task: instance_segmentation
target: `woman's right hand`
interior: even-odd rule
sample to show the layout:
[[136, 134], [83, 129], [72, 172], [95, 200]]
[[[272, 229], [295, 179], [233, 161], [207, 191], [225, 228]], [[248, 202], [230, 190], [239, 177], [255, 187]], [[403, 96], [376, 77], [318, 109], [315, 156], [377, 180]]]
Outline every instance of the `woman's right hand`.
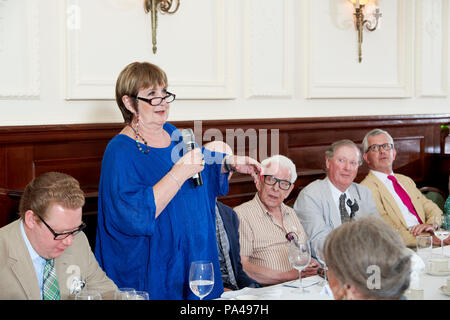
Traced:
[[177, 177], [183, 177], [183, 181], [187, 180], [197, 173], [202, 171], [204, 168], [204, 157], [202, 153], [200, 148], [195, 148], [187, 153], [176, 162], [173, 169], [177, 171]]

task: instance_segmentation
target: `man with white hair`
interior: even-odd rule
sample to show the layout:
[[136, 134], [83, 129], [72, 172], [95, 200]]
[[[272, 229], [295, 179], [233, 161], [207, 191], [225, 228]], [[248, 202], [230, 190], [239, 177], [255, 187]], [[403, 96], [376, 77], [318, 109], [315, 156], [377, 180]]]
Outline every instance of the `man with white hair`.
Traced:
[[[289, 261], [289, 242], [285, 236], [289, 233], [294, 233], [300, 238], [307, 238], [300, 222], [293, 209], [283, 203], [293, 189], [297, 176], [295, 164], [285, 156], [275, 155], [261, 162], [262, 172], [260, 179], [255, 183], [258, 191], [253, 199], [234, 208], [239, 218], [240, 225], [239, 229], [241, 252], [241, 261], [245, 272], [252, 278], [264, 285], [270, 285], [298, 279], [299, 275], [298, 271], [294, 269]], [[312, 258], [310, 265], [302, 271], [302, 277], [317, 275], [318, 263]]]
[[303, 225], [312, 245], [313, 255], [316, 255], [317, 249], [321, 249], [328, 234], [340, 225], [348, 221], [373, 214], [379, 215], [370, 190], [366, 187], [353, 182], [357, 174], [358, 168], [362, 162], [360, 151], [356, 144], [352, 140], [345, 139], [334, 142], [325, 153], [325, 159], [327, 171], [327, 176], [324, 180], [319, 179], [306, 186], [299, 194], [294, 205], [294, 209]]

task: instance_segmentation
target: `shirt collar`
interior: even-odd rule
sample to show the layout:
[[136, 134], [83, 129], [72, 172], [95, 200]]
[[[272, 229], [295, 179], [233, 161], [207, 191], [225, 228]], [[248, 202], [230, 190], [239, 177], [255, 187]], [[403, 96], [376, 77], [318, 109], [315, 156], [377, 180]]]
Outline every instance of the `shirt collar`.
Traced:
[[379, 179], [384, 182], [387, 182], [389, 180], [388, 177], [390, 175], [394, 175], [394, 174], [392, 171], [389, 175], [379, 171], [371, 170], [370, 170], [372, 173], [373, 174]]
[[350, 194], [349, 196], [348, 188], [343, 192], [336, 188], [331, 181], [327, 178], [326, 179], [328, 183], [329, 184], [333, 199], [339, 199], [340, 196], [344, 193], [345, 193], [347, 198], [349, 198]]

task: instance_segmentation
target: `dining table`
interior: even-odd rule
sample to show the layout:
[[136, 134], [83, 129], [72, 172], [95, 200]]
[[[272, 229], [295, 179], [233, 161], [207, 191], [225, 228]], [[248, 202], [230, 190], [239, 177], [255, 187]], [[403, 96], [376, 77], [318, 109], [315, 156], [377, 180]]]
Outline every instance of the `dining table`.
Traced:
[[[239, 290], [231, 291], [225, 291], [218, 300], [334, 300], [333, 296], [329, 286], [322, 277], [316, 275], [301, 279], [305, 292], [300, 288], [298, 279], [268, 286], [264, 286], [260, 288], [251, 288], [247, 287]], [[450, 276], [450, 265], [448, 271], [436, 273], [428, 270], [428, 261], [418, 260], [423, 262], [424, 269], [420, 264], [412, 263], [412, 270], [416, 271], [420, 280], [418, 288], [408, 288], [405, 293], [406, 298], [410, 300], [450, 300], [450, 291], [443, 291]], [[450, 262], [450, 246], [444, 246], [444, 257], [441, 256], [441, 247], [433, 248], [430, 259], [445, 259]], [[415, 254], [416, 259], [423, 259]]]

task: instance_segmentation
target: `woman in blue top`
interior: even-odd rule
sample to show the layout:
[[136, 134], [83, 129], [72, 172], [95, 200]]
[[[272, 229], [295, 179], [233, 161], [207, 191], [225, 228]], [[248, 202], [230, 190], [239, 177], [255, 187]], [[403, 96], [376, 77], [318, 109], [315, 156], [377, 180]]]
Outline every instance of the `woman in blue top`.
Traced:
[[[217, 249], [215, 229], [215, 198], [228, 192], [228, 170], [251, 174], [256, 180], [260, 169], [259, 163], [251, 158], [209, 152], [205, 149], [195, 148], [183, 156], [183, 143], [179, 129], [168, 123], [169, 103], [175, 99], [175, 95], [167, 91], [168, 82], [165, 72], [152, 63], [130, 63], [120, 74], [116, 84], [116, 100], [126, 124], [122, 131], [110, 141], [104, 154], [99, 187], [98, 220], [95, 255], [100, 265], [110, 278], [120, 287], [129, 287], [150, 292], [150, 299], [194, 299], [198, 298], [189, 290], [189, 270], [191, 262], [197, 260], [208, 260], [213, 263], [215, 280], [214, 289], [205, 299], [218, 298], [223, 291]], [[200, 171], [204, 185], [195, 187], [191, 177]]]

